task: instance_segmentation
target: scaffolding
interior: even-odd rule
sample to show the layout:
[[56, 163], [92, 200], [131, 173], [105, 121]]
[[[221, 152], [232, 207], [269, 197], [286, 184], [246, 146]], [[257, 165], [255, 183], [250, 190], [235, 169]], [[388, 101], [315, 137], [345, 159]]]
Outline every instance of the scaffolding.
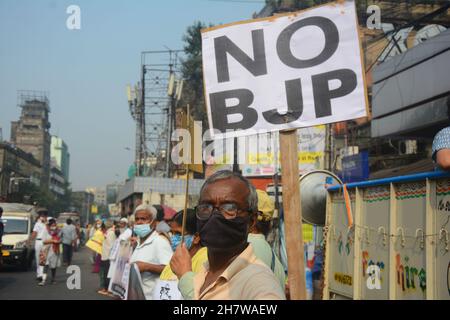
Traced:
[[141, 53], [141, 79], [132, 91], [130, 102], [130, 112], [136, 123], [136, 150], [135, 148], [136, 172], [136, 176], [169, 176], [171, 171], [169, 159], [170, 159], [170, 139], [175, 123], [175, 105], [174, 94], [168, 94], [169, 83], [175, 78], [179, 78], [179, 56], [182, 50], [167, 50], [163, 51], [145, 51]]
[[49, 96], [49, 92], [45, 91], [27, 90], [18, 90], [17, 93], [17, 97], [18, 107], [23, 108], [24, 106], [28, 106], [27, 107], [36, 105], [37, 106], [44, 107], [48, 114], [51, 110], [50, 109]]

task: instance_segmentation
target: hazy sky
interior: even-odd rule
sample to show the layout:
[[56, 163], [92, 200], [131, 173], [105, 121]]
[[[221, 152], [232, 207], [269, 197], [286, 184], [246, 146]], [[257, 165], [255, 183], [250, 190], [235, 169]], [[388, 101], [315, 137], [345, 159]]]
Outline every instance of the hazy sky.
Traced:
[[[135, 125], [129, 113], [125, 88], [128, 83], [137, 83], [140, 73], [140, 52], [146, 50], [165, 50], [164, 46], [174, 49], [182, 49], [182, 37], [187, 27], [197, 20], [208, 23], [218, 24], [247, 19], [263, 7], [265, 1], [160, 0], [67, 0], [0, 0], [0, 125], [3, 129], [3, 139], [8, 140], [10, 136], [10, 122], [19, 118], [20, 110], [17, 106], [17, 90], [42, 90], [50, 92], [51, 122], [51, 133], [60, 136], [68, 144], [71, 156], [70, 178], [73, 190], [81, 190], [88, 186], [102, 186], [115, 181], [122, 181], [126, 178], [128, 169], [134, 159]], [[70, 30], [66, 28], [67, 7], [73, 4], [81, 7], [81, 30]], [[128, 152], [125, 147], [132, 148]]]

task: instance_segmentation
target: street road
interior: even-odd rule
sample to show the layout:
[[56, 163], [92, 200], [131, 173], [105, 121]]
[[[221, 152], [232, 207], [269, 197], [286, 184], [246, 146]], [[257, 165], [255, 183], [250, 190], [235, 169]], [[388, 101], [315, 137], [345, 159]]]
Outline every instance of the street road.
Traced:
[[0, 300], [30, 299], [49, 300], [110, 300], [111, 298], [97, 294], [99, 283], [99, 277], [97, 273], [92, 273], [92, 267], [89, 258], [93, 251], [86, 248], [81, 248], [78, 252], [74, 252], [72, 264], [80, 267], [81, 271], [81, 287], [79, 290], [75, 289], [70, 290], [67, 286], [67, 280], [72, 274], [66, 274], [67, 267], [62, 266], [57, 269], [56, 279], [56, 283], [52, 285], [47, 281], [46, 285], [42, 287], [37, 285], [35, 269], [33, 268], [29, 271], [24, 272], [12, 267], [4, 267], [0, 272]]

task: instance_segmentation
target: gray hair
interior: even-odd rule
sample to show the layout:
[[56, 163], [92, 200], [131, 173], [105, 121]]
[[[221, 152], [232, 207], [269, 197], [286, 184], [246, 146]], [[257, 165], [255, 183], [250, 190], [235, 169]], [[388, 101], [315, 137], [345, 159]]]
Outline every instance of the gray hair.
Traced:
[[201, 188], [200, 192], [200, 196], [205, 188], [209, 185], [219, 180], [227, 179], [232, 178], [236, 178], [244, 182], [247, 187], [249, 191], [247, 198], [248, 210], [255, 214], [258, 210], [258, 198], [257, 193], [255, 188], [248, 179], [247, 179], [239, 173], [234, 172], [229, 170], [222, 170], [215, 173], [208, 178], [205, 182]]
[[138, 211], [147, 211], [150, 215], [152, 220], [156, 219], [157, 214], [157, 210], [152, 205], [146, 204], [140, 204], [134, 211], [134, 217]]
[[108, 219], [109, 220], [106, 220], [104, 224], [105, 224], [106, 229], [108, 229], [112, 227], [113, 225], [113, 221]]

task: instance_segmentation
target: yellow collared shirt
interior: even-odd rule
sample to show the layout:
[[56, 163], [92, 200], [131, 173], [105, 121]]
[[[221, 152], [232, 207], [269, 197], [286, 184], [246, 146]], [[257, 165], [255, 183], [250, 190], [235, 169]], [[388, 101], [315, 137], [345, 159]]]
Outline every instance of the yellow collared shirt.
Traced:
[[[192, 258], [192, 271], [195, 273], [201, 270], [202, 267], [204, 263], [208, 261], [207, 252], [207, 248], [202, 246]], [[161, 274], [160, 277], [161, 280], [177, 280], [177, 277], [173, 272], [170, 267], [170, 263], [166, 265]]]
[[208, 270], [207, 262], [194, 277], [194, 300], [285, 300], [285, 295], [279, 284], [278, 280], [270, 269], [254, 255], [252, 246], [248, 245], [246, 249], [237, 257], [217, 279], [216, 281], [209, 286], [200, 294], [200, 290], [204, 283]]

